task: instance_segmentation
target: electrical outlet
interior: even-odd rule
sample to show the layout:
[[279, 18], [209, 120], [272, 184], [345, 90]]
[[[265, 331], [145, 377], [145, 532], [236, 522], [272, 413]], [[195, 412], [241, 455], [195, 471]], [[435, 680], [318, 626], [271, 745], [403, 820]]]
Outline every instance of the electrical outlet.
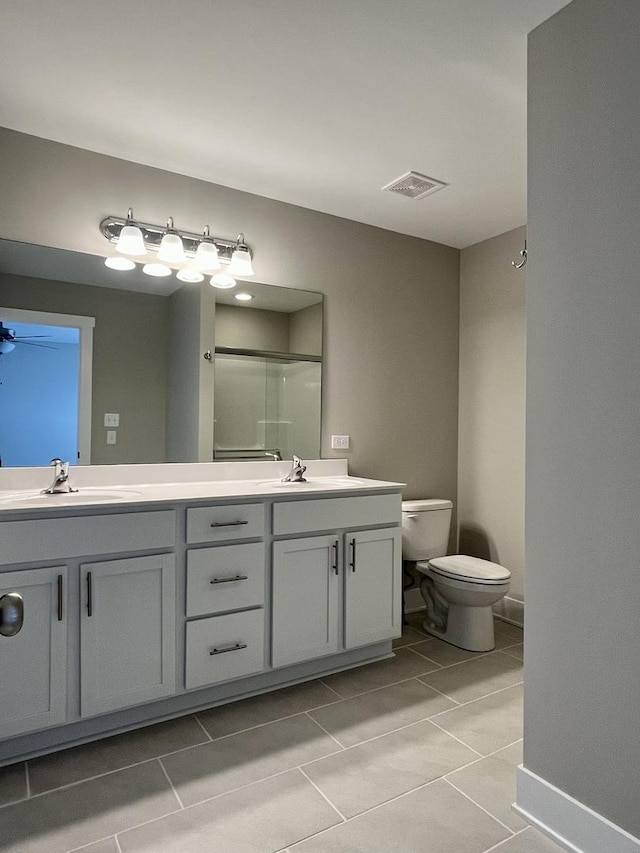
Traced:
[[117, 438], [117, 430], [108, 430], [106, 434], [106, 445], [115, 445]]
[[119, 413], [104, 413], [104, 427], [119, 427]]
[[350, 443], [350, 435], [331, 435], [331, 448], [344, 450], [349, 449]]

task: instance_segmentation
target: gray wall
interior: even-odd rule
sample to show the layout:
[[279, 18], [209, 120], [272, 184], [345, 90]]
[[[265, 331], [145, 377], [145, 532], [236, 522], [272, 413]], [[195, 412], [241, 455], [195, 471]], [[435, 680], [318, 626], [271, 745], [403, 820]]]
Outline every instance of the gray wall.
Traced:
[[459, 551], [504, 564], [512, 573], [510, 597], [522, 599], [524, 582], [524, 483], [525, 355], [526, 330], [525, 307], [525, 268], [519, 271], [512, 269], [511, 260], [518, 260], [526, 234], [523, 227], [462, 250], [461, 255], [460, 286], [460, 351], [458, 499]]
[[[119, 290], [4, 274], [0, 274], [0, 306], [95, 317], [93, 362], [92, 429], [91, 442], [92, 464], [145, 462], [152, 463], [165, 461], [165, 430], [167, 387], [167, 342], [169, 335], [169, 301], [165, 297]], [[105, 412], [120, 413], [116, 445], [106, 445]]]
[[256, 281], [313, 290], [325, 293], [323, 456], [340, 455], [330, 449], [330, 433], [351, 434], [350, 468], [354, 474], [408, 482], [406, 495], [456, 497], [459, 253], [456, 249], [398, 234], [155, 169], [5, 130], [0, 131], [1, 168], [0, 219], [1, 237], [101, 255], [106, 245], [97, 227], [106, 214], [124, 215], [129, 205], [140, 220], [161, 223], [172, 214], [178, 227], [198, 232], [208, 222], [217, 236], [234, 238], [242, 230], [253, 249]]
[[640, 837], [638, 726], [640, 687], [640, 393], [640, 294], [638, 258], [638, 220], [640, 197], [640, 131], [638, 106], [640, 5], [636, 0], [577, 0], [532, 33], [529, 46], [529, 263], [527, 269], [528, 350], [527, 355], [526, 621], [527, 625], [524, 766], [634, 835]]
[[217, 346], [234, 347], [280, 352], [289, 352], [289, 317], [287, 313], [219, 304], [216, 313], [216, 329], [215, 338]]

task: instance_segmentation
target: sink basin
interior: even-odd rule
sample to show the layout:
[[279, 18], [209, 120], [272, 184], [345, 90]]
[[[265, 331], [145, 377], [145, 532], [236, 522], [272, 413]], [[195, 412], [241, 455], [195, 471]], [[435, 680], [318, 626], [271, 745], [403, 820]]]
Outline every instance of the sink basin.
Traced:
[[364, 485], [364, 481], [351, 477], [346, 476], [339, 478], [322, 477], [316, 478], [309, 478], [304, 482], [283, 482], [278, 480], [262, 481], [255, 484], [258, 486], [268, 486], [272, 488], [289, 488], [299, 490], [319, 488], [344, 488]]
[[125, 500], [129, 498], [140, 496], [140, 492], [136, 490], [127, 488], [109, 488], [86, 487], [80, 489], [76, 492], [53, 494], [43, 494], [39, 491], [35, 492], [23, 492], [0, 495], [0, 505], [6, 503], [37, 504], [49, 506], [116, 501]]

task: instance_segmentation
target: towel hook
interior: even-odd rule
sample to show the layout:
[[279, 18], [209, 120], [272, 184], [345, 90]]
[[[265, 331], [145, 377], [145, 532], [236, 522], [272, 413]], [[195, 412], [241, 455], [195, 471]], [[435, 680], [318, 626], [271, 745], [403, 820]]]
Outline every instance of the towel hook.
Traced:
[[511, 263], [514, 269], [518, 270], [525, 266], [527, 262], [528, 256], [527, 247], [527, 243], [526, 238], [524, 242], [524, 247], [520, 253], [522, 260], [519, 262], [512, 261]]

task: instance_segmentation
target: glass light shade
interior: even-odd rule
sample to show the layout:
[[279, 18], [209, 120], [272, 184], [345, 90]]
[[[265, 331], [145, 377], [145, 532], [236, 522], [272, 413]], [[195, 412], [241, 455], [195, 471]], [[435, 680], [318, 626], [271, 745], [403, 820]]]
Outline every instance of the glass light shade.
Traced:
[[235, 279], [232, 276], [225, 272], [214, 274], [210, 280], [210, 284], [214, 287], [221, 289], [229, 289], [235, 287], [236, 283]]
[[168, 266], [158, 263], [150, 263], [144, 265], [142, 270], [145, 274], [156, 277], [165, 277], [171, 275], [172, 271]]
[[244, 248], [239, 246], [233, 251], [228, 269], [231, 275], [242, 277], [250, 276], [254, 275], [250, 253], [246, 247]]
[[180, 235], [168, 233], [163, 236], [158, 254], [158, 260], [169, 263], [181, 263], [186, 261], [182, 240]]
[[6, 354], [10, 352], [15, 349], [15, 345], [12, 341], [4, 340], [0, 340], [0, 354]]
[[251, 294], [242, 292], [242, 293], [235, 294], [235, 299], [239, 301], [250, 301], [254, 298]]
[[217, 248], [214, 243], [208, 242], [201, 242], [198, 246], [195, 257], [195, 266], [203, 272], [212, 272], [221, 268], [219, 261]]
[[147, 251], [141, 230], [136, 225], [125, 225], [122, 229], [116, 245], [116, 250], [124, 255], [140, 256], [146, 255]]
[[204, 275], [191, 264], [177, 272], [177, 277], [180, 281], [188, 283], [198, 283], [204, 281]]
[[133, 261], [127, 258], [118, 256], [107, 257], [104, 263], [108, 268], [121, 271], [126, 271], [134, 269], [136, 265]]

